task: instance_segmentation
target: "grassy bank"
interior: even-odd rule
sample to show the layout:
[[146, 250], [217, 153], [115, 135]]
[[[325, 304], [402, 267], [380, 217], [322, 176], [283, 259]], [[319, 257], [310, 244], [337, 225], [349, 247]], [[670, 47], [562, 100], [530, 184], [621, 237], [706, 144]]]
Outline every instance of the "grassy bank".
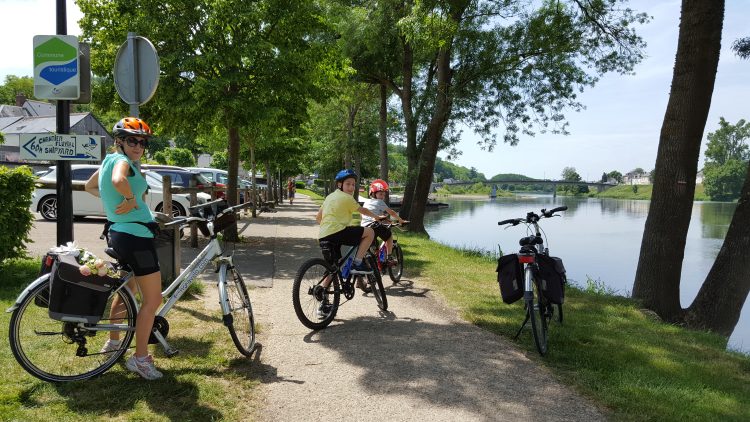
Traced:
[[469, 252], [461, 252], [438, 244], [423, 237], [406, 233], [399, 237], [404, 247], [407, 277], [417, 276], [445, 298], [466, 320], [513, 341], [533, 359], [550, 368], [556, 378], [611, 410], [614, 420], [644, 420], [663, 421], [702, 420], [743, 421], [750, 420], [750, 356], [725, 351], [726, 340], [720, 336], [688, 330], [662, 323], [648, 313], [640, 310], [636, 302], [627, 298], [607, 295], [602, 286], [590, 285], [587, 289], [567, 288], [564, 326], [554, 323], [550, 328], [550, 351], [545, 358], [538, 357], [530, 331], [523, 332], [518, 340], [511, 340], [524, 318], [523, 305], [519, 302], [509, 306], [502, 302], [496, 280], [495, 260]]
[[307, 189], [297, 189], [296, 192], [309, 196], [311, 200], [320, 200], [324, 199], [324, 197], [315, 192], [312, 191]]
[[[146, 381], [131, 373], [119, 364], [100, 377], [93, 380], [56, 385], [40, 381], [27, 374], [15, 361], [9, 348], [7, 333], [10, 315], [3, 312], [0, 318], [0, 330], [4, 344], [0, 351], [0, 420], [36, 421], [125, 420], [160, 421], [248, 420], [259, 403], [256, 394], [260, 371], [264, 371], [262, 366], [241, 356], [234, 347], [228, 332], [221, 322], [220, 312], [212, 307], [207, 308], [202, 300], [182, 300], [169, 313], [169, 341], [180, 350], [180, 354], [170, 360], [162, 355], [161, 348], [153, 347], [158, 365], [166, 375], [158, 381]], [[0, 266], [0, 307], [4, 310], [11, 306], [18, 294], [37, 274], [39, 263], [35, 260], [19, 260]], [[57, 337], [49, 341], [60, 341]]]
[[[635, 185], [636, 187], [635, 192], [633, 186], [627, 185], [619, 185], [598, 193], [594, 192], [589, 194], [590, 197], [601, 198], [630, 199], [643, 200], [647, 200], [651, 199], [653, 185]], [[698, 184], [695, 189], [694, 200], [697, 201], [707, 201], [711, 199], [706, 194], [702, 184]]]

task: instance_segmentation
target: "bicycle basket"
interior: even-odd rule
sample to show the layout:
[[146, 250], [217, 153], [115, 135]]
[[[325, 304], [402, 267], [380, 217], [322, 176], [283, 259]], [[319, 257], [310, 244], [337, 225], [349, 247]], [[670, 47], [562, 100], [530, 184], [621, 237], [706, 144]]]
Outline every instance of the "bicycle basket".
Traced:
[[229, 212], [221, 215], [214, 220], [214, 233], [219, 233], [234, 224], [236, 224], [237, 219], [235, 212]]
[[84, 322], [94, 324], [102, 318], [110, 293], [118, 284], [119, 280], [106, 276], [100, 276], [96, 275], [84, 276], [79, 271], [80, 266], [73, 255], [60, 255], [53, 265], [51, 272], [49, 302], [48, 310], [50, 318], [62, 321]]

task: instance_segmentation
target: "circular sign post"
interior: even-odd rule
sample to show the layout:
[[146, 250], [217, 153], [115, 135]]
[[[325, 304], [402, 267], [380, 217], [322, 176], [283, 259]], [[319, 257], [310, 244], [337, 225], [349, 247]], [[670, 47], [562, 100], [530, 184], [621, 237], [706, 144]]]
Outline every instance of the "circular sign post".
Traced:
[[156, 91], [158, 85], [160, 69], [158, 55], [152, 43], [147, 39], [130, 32], [126, 42], [121, 45], [116, 56], [114, 70], [114, 79], [116, 90], [123, 101], [130, 105], [131, 116], [138, 117], [138, 106], [146, 103], [152, 98]]

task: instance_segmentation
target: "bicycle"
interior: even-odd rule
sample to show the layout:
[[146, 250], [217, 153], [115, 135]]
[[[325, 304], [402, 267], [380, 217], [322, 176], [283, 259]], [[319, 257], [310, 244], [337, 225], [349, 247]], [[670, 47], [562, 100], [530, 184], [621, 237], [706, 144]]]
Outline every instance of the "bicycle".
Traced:
[[[404, 265], [403, 260], [403, 252], [395, 236], [395, 231], [393, 237], [392, 257], [397, 261], [394, 265], [387, 262], [387, 250], [385, 241], [381, 242], [379, 248], [375, 239], [369, 248], [369, 252], [374, 258], [381, 276], [387, 271], [391, 280], [395, 284], [399, 283], [403, 274]], [[381, 222], [370, 223], [368, 227], [374, 227], [379, 224], [388, 228], [393, 227], [399, 227], [403, 225], [398, 222]]]
[[[129, 348], [135, 332], [135, 323], [139, 306], [134, 293], [127, 285], [133, 275], [127, 265], [121, 264], [115, 251], [108, 247], [106, 253], [116, 260], [114, 267], [119, 274], [127, 273], [113, 282], [103, 294], [105, 302], [102, 318], [83, 318], [75, 315], [52, 319], [50, 314], [51, 264], [62, 257], [46, 256], [42, 268], [48, 272], [40, 276], [21, 293], [13, 306], [5, 312], [11, 312], [9, 336], [11, 350], [18, 363], [30, 374], [45, 381], [58, 382], [84, 380], [102, 374], [113, 366]], [[255, 323], [249, 296], [244, 282], [232, 259], [232, 254], [226, 256], [216, 235], [236, 221], [236, 212], [245, 205], [229, 207], [217, 212], [217, 207], [225, 202], [218, 200], [190, 208], [203, 215], [206, 208], [211, 207], [214, 215], [184, 217], [163, 225], [167, 228], [177, 225], [181, 228], [195, 221], [203, 234], [211, 240], [190, 264], [162, 293], [163, 298], [169, 297], [156, 314], [150, 344], [161, 344], [167, 357], [175, 356], [179, 352], [166, 341], [169, 325], [165, 316], [212, 260], [219, 275], [218, 288], [223, 323], [227, 328], [237, 349], [245, 356], [250, 356], [255, 348]], [[101, 351], [111, 331], [122, 332], [121, 348], [107, 352]], [[119, 305], [112, 305], [116, 297]]]
[[[549, 218], [560, 215], [554, 213], [567, 210], [568, 206], [561, 206], [548, 211], [542, 208], [541, 215], [529, 211], [525, 218], [508, 219], [498, 222], [498, 226], [509, 224], [515, 226], [522, 223], [526, 224], [528, 230], [534, 231], [532, 235], [521, 238], [519, 242], [521, 247], [517, 256], [518, 263], [522, 264], [524, 285], [523, 296], [526, 314], [525, 318], [514, 338], [518, 337], [528, 321], [531, 323], [533, 338], [538, 351], [542, 356], [548, 351], [548, 325], [555, 313], [552, 304], [557, 306], [558, 322], [562, 323], [563, 318], [562, 307], [562, 300], [554, 304], [549, 298], [551, 289], [556, 288], [551, 280], [545, 279], [550, 277], [543, 277], [540, 262], [549, 260], [554, 258], [549, 257], [549, 250], [544, 246], [544, 242], [539, 224], [540, 218]], [[560, 281], [560, 289], [562, 289], [562, 281]], [[560, 259], [559, 264], [562, 268], [562, 263]], [[562, 271], [564, 281], [564, 267]]]
[[[328, 326], [333, 320], [340, 306], [340, 296], [343, 294], [347, 301], [353, 299], [355, 292], [355, 283], [365, 276], [380, 309], [386, 312], [388, 305], [385, 290], [373, 256], [368, 253], [363, 257], [373, 271], [368, 275], [351, 274], [350, 269], [359, 246], [352, 246], [342, 258], [340, 251], [340, 245], [325, 241], [320, 243], [324, 258], [313, 258], [302, 264], [295, 277], [293, 285], [293, 305], [297, 316], [301, 323], [310, 329], [319, 330]], [[322, 285], [324, 281], [330, 282], [327, 286]]]

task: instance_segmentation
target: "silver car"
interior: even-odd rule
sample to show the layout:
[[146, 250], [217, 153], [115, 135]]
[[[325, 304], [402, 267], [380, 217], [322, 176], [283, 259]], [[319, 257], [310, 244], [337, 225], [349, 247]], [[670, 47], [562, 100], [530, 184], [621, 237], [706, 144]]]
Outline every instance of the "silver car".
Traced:
[[[32, 202], [30, 208], [32, 212], [39, 212], [45, 220], [56, 221], [57, 215], [57, 198], [55, 189], [37, 188], [32, 195]], [[94, 196], [84, 191], [72, 190], [73, 213], [74, 217], [93, 216], [106, 216], [102, 206], [100, 198]], [[145, 200], [151, 211], [162, 212], [163, 206], [163, 189], [161, 176], [151, 171], [145, 171], [145, 177], [149, 187]], [[86, 182], [100, 165], [74, 164], [71, 167], [72, 181]], [[172, 194], [173, 216], [186, 216], [189, 205], [189, 196], [185, 194]], [[47, 172], [39, 177], [38, 181], [56, 183], [56, 169], [53, 165]], [[203, 193], [198, 193], [198, 204], [204, 203], [210, 200], [210, 195]]]

